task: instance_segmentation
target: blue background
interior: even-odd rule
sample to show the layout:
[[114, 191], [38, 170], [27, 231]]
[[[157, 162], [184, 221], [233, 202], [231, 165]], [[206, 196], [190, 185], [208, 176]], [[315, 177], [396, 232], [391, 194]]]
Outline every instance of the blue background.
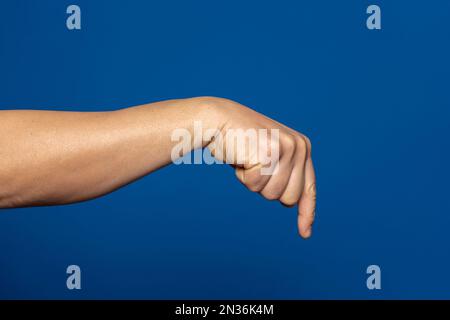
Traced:
[[[305, 242], [296, 235], [296, 211], [254, 195], [237, 182], [231, 168], [224, 166], [170, 166], [98, 200], [61, 207], [2, 210], [0, 217], [0, 298], [147, 298], [156, 299], [179, 298], [291, 298], [450, 298], [450, 202], [449, 198], [450, 128], [450, 1], [185, 1], [43, 1], [5, 0], [0, 3], [0, 109], [110, 110], [164, 99], [208, 95], [232, 98], [310, 136], [318, 179], [317, 221], [313, 238]], [[66, 7], [74, 2], [82, 9], [82, 31], [66, 30]], [[382, 11], [382, 31], [370, 31], [365, 27], [368, 4], [380, 4]], [[382, 290], [369, 291], [366, 286], [366, 268], [373, 263], [382, 267]], [[82, 268], [82, 291], [66, 289], [66, 266], [76, 264]]]

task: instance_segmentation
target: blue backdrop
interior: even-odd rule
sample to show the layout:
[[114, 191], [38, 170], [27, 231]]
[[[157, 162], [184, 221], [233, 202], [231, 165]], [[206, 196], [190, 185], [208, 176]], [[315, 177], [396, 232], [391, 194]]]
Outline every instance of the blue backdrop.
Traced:
[[[0, 109], [108, 110], [170, 98], [210, 95], [232, 98], [307, 134], [311, 138], [318, 181], [318, 206], [314, 237], [303, 242], [296, 232], [296, 211], [251, 193], [235, 179], [232, 169], [225, 166], [171, 166], [98, 200], [61, 207], [20, 209], [0, 211], [0, 298], [212, 298], [450, 298], [450, 202], [449, 198], [450, 162], [450, 1], [324, 1], [111, 1], [101, 0], [45, 1], [5, 0], [0, 3]], [[69, 31], [66, 27], [66, 7], [74, 2], [82, 9], [82, 31]], [[78, 264], [82, 271], [82, 291], [66, 289], [66, 266]], [[382, 30], [371, 31], [366, 28], [367, 5], [378, 4], [382, 11]], [[366, 268], [373, 263], [381, 267], [382, 290], [366, 289]]]

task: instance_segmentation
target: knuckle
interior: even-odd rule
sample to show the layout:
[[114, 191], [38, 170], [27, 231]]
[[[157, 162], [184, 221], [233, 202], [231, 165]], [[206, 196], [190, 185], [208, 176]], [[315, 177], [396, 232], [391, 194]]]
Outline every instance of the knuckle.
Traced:
[[291, 135], [286, 135], [284, 138], [283, 143], [284, 149], [286, 153], [292, 154], [295, 152], [297, 144], [296, 143], [295, 137]]
[[307, 140], [307, 138], [301, 135], [297, 137], [297, 152], [302, 158], [306, 158], [309, 152], [309, 146], [308, 148], [309, 143]]
[[304, 135], [301, 136], [304, 138], [306, 145], [307, 149], [310, 150], [311, 150], [312, 146], [311, 140], [306, 136]]
[[307, 138], [302, 135], [298, 135], [296, 139], [298, 149], [303, 150], [301, 151], [306, 151], [308, 146], [308, 144], [306, 139]]

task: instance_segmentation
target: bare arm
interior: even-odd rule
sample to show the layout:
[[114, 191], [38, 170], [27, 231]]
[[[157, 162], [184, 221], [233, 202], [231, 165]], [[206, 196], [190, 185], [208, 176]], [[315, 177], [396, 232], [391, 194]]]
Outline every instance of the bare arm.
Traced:
[[[259, 192], [268, 199], [277, 199], [288, 205], [300, 204], [299, 229], [302, 236], [309, 237], [313, 220], [315, 201], [315, 181], [310, 154], [309, 140], [298, 133], [237, 103], [224, 99], [206, 97], [166, 101], [109, 112], [67, 112], [22, 110], [0, 111], [0, 208], [65, 204], [91, 199], [108, 193], [171, 162], [171, 151], [175, 144], [171, 139], [172, 132], [179, 127], [193, 132], [194, 121], [201, 121], [203, 128], [224, 131], [233, 128], [276, 128], [281, 130], [280, 169], [277, 174], [267, 177], [261, 175], [254, 169], [259, 167], [235, 162], [237, 177], [253, 191]], [[192, 148], [207, 147], [211, 141], [198, 141]]]

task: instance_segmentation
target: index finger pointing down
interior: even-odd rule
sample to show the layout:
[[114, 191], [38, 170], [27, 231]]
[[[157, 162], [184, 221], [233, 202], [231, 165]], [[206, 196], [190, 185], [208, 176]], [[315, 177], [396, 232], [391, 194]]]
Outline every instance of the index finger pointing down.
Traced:
[[308, 157], [305, 164], [305, 185], [301, 196], [299, 201], [298, 210], [298, 227], [300, 235], [304, 238], [309, 238], [312, 233], [312, 225], [314, 221], [315, 216], [316, 198], [316, 180], [315, 176], [314, 169], [311, 157]]

